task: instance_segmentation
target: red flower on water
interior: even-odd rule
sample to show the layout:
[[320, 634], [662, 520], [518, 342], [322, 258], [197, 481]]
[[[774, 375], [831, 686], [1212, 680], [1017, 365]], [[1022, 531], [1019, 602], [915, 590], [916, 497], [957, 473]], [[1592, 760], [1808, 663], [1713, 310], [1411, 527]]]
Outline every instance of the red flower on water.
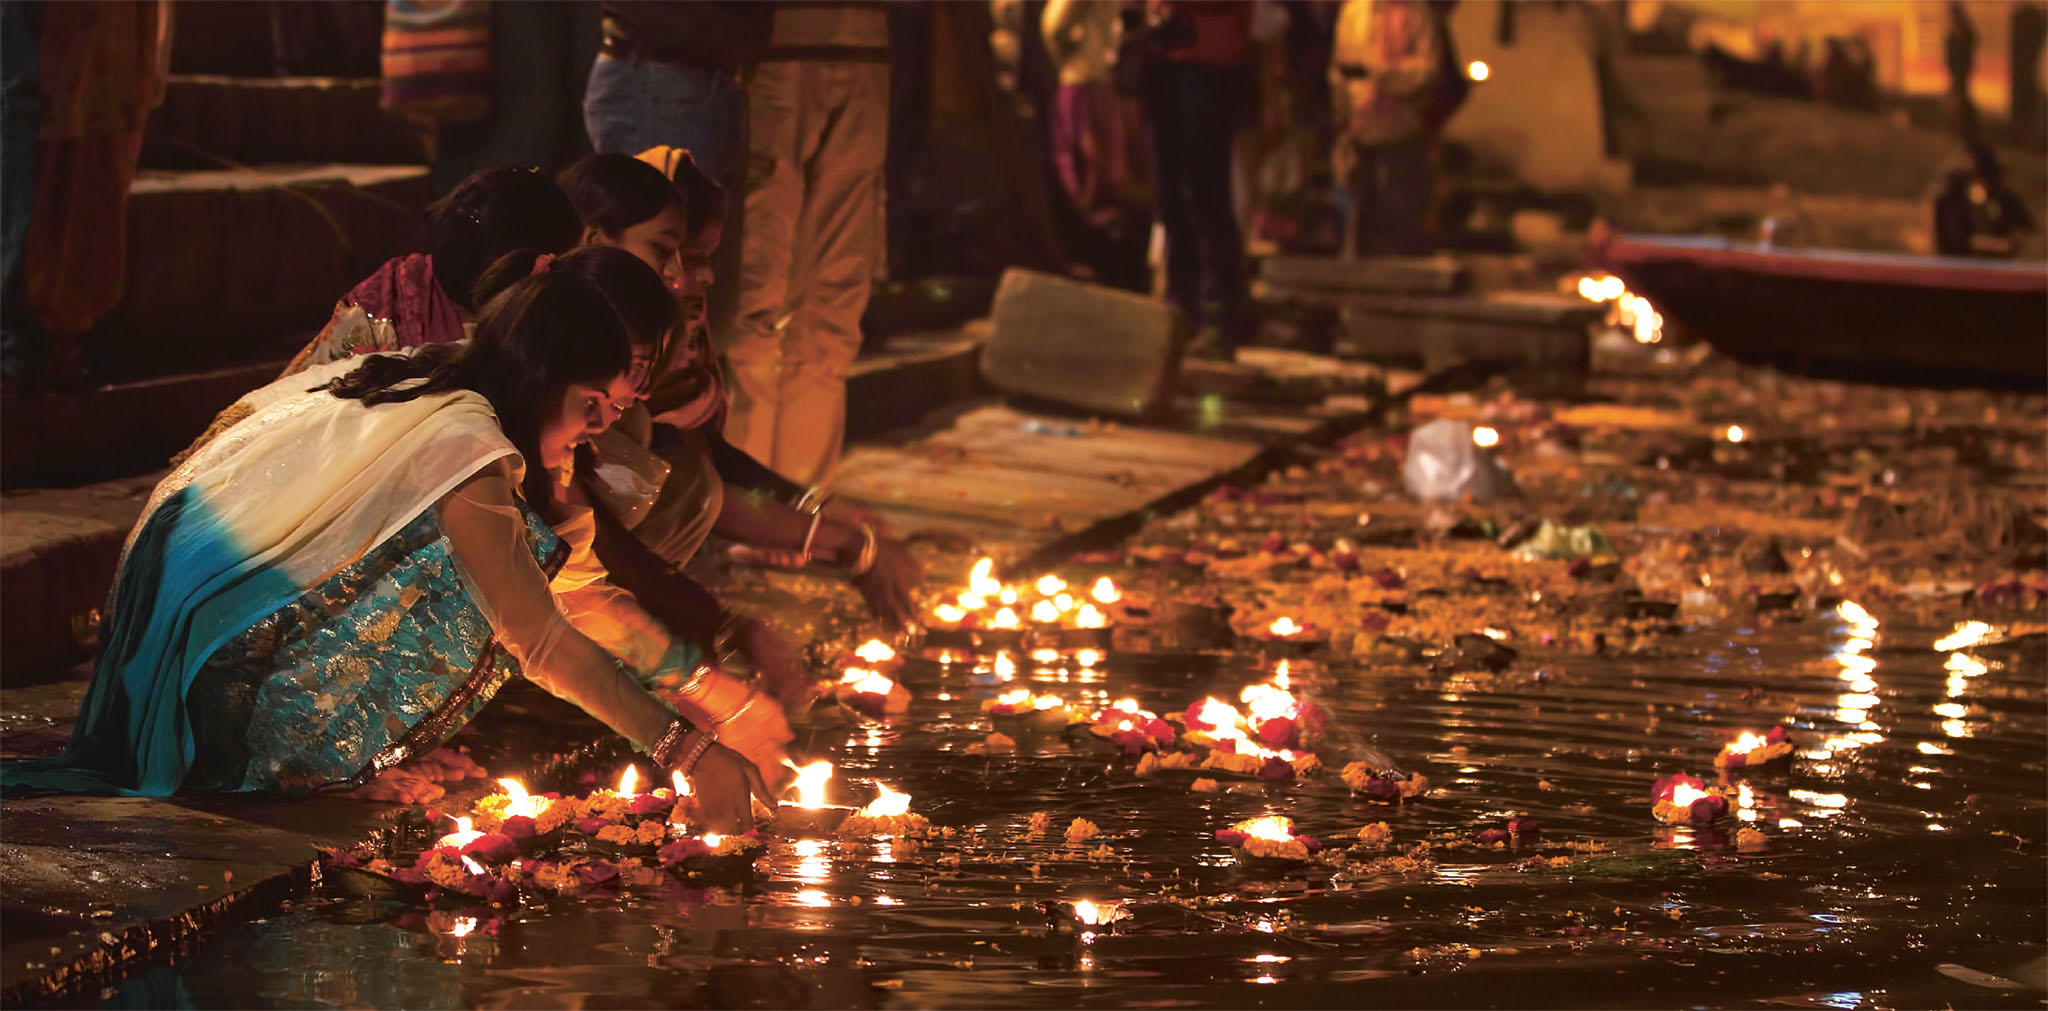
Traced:
[[693, 858], [708, 856], [712, 853], [711, 848], [699, 839], [679, 839], [663, 846], [656, 852], [657, 859], [664, 866], [672, 866]]
[[1300, 729], [1295, 720], [1287, 717], [1279, 717], [1261, 722], [1256, 726], [1254, 735], [1259, 742], [1268, 748], [1279, 749], [1296, 747], [1299, 743]]
[[1215, 838], [1220, 842], [1233, 847], [1242, 847], [1249, 837], [1247, 833], [1230, 829], [1220, 829], [1215, 832]]
[[517, 843], [507, 835], [500, 833], [490, 833], [478, 837], [462, 847], [461, 853], [481, 863], [499, 863], [511, 860], [518, 855]]
[[466, 881], [463, 890], [493, 904], [509, 901], [516, 897], [516, 888], [511, 882], [493, 875], [481, 875], [471, 874]]
[[1472, 837], [1473, 841], [1483, 846], [1489, 846], [1499, 843], [1507, 843], [1512, 836], [1507, 829], [1495, 827], [1482, 830], [1474, 833]]
[[677, 800], [672, 796], [658, 796], [652, 792], [635, 795], [629, 807], [630, 814], [644, 816], [666, 816], [674, 806]]
[[1285, 780], [1292, 780], [1295, 776], [1295, 771], [1292, 765], [1277, 756], [1271, 756], [1266, 758], [1258, 776], [1262, 779], [1278, 781]]
[[1690, 805], [1690, 817], [1693, 822], [1700, 824], [1711, 823], [1728, 813], [1729, 805], [1727, 797], [1716, 794], [1697, 799]]
[[1510, 834], [1517, 837], [1525, 837], [1534, 836], [1541, 833], [1536, 818], [1528, 815], [1522, 815], [1509, 820], [1506, 827]]
[[1381, 588], [1391, 590], [1404, 588], [1405, 584], [1405, 579], [1401, 574], [1390, 568], [1383, 568], [1373, 576], [1375, 580]]

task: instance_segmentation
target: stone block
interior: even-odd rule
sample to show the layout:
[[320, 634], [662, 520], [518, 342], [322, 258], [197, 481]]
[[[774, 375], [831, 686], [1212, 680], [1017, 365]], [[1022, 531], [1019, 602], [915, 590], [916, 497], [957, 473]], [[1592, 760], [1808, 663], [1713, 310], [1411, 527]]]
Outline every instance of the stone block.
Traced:
[[292, 77], [258, 78], [181, 74], [168, 79], [163, 104], [152, 112], [147, 123], [141, 163], [146, 167], [169, 169], [214, 169], [234, 165], [331, 163], [420, 164], [428, 160], [420, 131], [380, 108], [380, 82], [375, 78]]
[[990, 337], [981, 357], [981, 373], [987, 384], [1004, 393], [1034, 398], [1081, 410], [1126, 417], [1146, 416], [1169, 402], [1183, 345], [1181, 316], [1165, 303], [1129, 292], [1035, 271], [1012, 269], [1004, 273], [993, 304]]
[[1498, 292], [1485, 295], [1434, 299], [1387, 297], [1354, 297], [1345, 304], [1346, 333], [1338, 342], [1339, 353], [1362, 357], [1419, 360], [1431, 371], [1461, 364], [1499, 367], [1545, 391], [1569, 391], [1581, 385], [1590, 359], [1588, 327], [1600, 319], [1603, 307], [1572, 297], [1543, 292]]
[[1295, 294], [1364, 292], [1415, 295], [1441, 295], [1464, 291], [1468, 282], [1467, 271], [1459, 261], [1446, 257], [1423, 258], [1379, 257], [1352, 259], [1331, 257], [1275, 256], [1262, 259], [1258, 276], [1281, 293]]

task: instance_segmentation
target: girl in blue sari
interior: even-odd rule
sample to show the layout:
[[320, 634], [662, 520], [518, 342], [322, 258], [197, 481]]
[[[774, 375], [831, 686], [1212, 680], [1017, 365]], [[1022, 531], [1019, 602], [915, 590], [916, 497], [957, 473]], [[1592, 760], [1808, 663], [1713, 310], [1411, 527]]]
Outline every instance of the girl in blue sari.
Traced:
[[472, 717], [510, 677], [523, 676], [585, 710], [666, 766], [689, 775], [712, 827], [729, 831], [748, 824], [749, 795], [766, 792], [761, 768], [776, 769], [789, 734], [777, 707], [704, 664], [697, 649], [672, 639], [585, 560], [590, 546], [558, 531], [530, 503], [549, 503], [571, 468], [576, 447], [603, 431], [638, 395], [634, 348], [669, 330], [676, 306], [656, 273], [617, 249], [575, 253], [614, 260], [602, 269], [537, 269], [480, 311], [473, 341], [336, 363], [289, 377], [244, 398], [250, 412], [198, 447], [157, 487], [125, 550], [102, 628], [102, 652], [69, 745], [55, 758], [0, 765], [5, 792], [94, 792], [163, 796], [182, 791], [295, 793], [360, 785], [409, 757], [430, 751]]

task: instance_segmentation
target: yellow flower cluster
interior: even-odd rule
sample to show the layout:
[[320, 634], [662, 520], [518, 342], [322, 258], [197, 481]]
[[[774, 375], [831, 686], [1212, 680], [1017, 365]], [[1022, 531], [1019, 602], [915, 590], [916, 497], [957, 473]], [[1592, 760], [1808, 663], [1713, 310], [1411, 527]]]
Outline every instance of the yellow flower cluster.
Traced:
[[450, 889], [460, 889], [467, 883], [470, 873], [457, 854], [449, 850], [437, 849], [426, 853], [417, 865], [417, 869], [433, 884]]
[[1081, 843], [1096, 838], [1100, 833], [1099, 827], [1091, 821], [1081, 818], [1075, 818], [1071, 823], [1065, 833], [1066, 840], [1071, 843]]
[[1392, 832], [1388, 823], [1381, 821], [1362, 827], [1357, 834], [1358, 842], [1362, 845], [1381, 847], [1388, 845], [1392, 840]]
[[637, 825], [615, 824], [606, 826], [597, 833], [598, 841], [618, 846], [647, 845], [659, 844], [667, 838], [666, 823], [656, 819], [641, 820]]
[[1027, 827], [1030, 834], [1041, 835], [1050, 829], [1051, 813], [1044, 811], [1033, 812], [1030, 818]]
[[711, 848], [714, 856], [734, 856], [765, 848], [765, 844], [757, 838], [744, 835], [735, 835], [722, 838], [716, 846]]
[[1141, 777], [1148, 776], [1162, 769], [1180, 769], [1194, 767], [1194, 756], [1186, 752], [1169, 752], [1162, 758], [1157, 752], [1148, 752], [1139, 761], [1135, 774]]
[[861, 839], [882, 836], [899, 837], [924, 835], [931, 829], [927, 818], [914, 812], [897, 815], [873, 816], [857, 811], [843, 822], [838, 833], [843, 839]]
[[1273, 859], [1307, 860], [1311, 857], [1306, 845], [1297, 837], [1289, 838], [1286, 842], [1252, 837], [1246, 839], [1241, 849], [1244, 853], [1251, 856]]
[[581, 886], [582, 882], [575, 872], [580, 863], [566, 862], [564, 863], [547, 863], [539, 865], [535, 872], [534, 878], [536, 885], [554, 892], [563, 892], [572, 890]]
[[576, 817], [592, 817], [615, 821], [623, 819], [629, 811], [630, 800], [610, 790], [600, 789], [574, 802], [577, 809]]

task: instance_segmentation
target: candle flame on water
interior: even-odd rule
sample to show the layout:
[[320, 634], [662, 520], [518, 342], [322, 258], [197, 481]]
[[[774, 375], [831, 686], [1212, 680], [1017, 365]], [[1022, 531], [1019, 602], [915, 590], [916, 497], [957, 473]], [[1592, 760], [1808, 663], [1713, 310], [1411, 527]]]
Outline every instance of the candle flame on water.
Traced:
[[785, 758], [785, 764], [796, 770], [797, 774], [792, 787], [798, 797], [796, 806], [806, 809], [819, 809], [827, 806], [826, 793], [827, 784], [833, 776], [834, 768], [830, 761], [820, 760], [799, 768]]
[[992, 577], [993, 558], [983, 557], [974, 564], [969, 577], [969, 590], [976, 595], [983, 597], [996, 596], [1003, 587]]
[[1060, 611], [1053, 601], [1041, 599], [1034, 604], [1031, 611], [1032, 621], [1044, 624], [1056, 623], [1060, 617]]
[[841, 683], [850, 687], [853, 691], [864, 694], [889, 695], [896, 685], [892, 680], [876, 671], [862, 668], [848, 668], [844, 673]]
[[630, 797], [636, 795], [638, 779], [636, 766], [629, 764], [622, 772], [616, 792], [620, 797]]
[[1290, 617], [1282, 616], [1274, 620], [1269, 626], [1269, 630], [1273, 635], [1283, 637], [1291, 636], [1299, 633], [1303, 628]]
[[1067, 584], [1055, 575], [1047, 574], [1039, 578], [1036, 583], [1036, 587], [1041, 596], [1051, 597], [1059, 593], [1066, 588]]
[[1004, 607], [997, 612], [990, 623], [991, 627], [998, 629], [1015, 629], [1020, 627], [1020, 621], [1014, 610], [1009, 607]]
[[1075, 621], [1077, 628], [1096, 629], [1106, 627], [1107, 623], [1105, 616], [1092, 604], [1083, 604], [1076, 614]]
[[855, 651], [855, 655], [871, 664], [878, 664], [896, 658], [897, 654], [894, 649], [877, 639], [870, 639]]
[[878, 783], [879, 796], [862, 809], [861, 814], [871, 817], [888, 817], [904, 815], [909, 811], [911, 796], [891, 790], [887, 785]]
[[1284, 816], [1270, 815], [1259, 818], [1240, 822], [1234, 828], [1252, 838], [1276, 842], [1287, 842], [1294, 837], [1292, 820]]
[[1765, 746], [1768, 742], [1766, 738], [1744, 730], [1735, 741], [1726, 747], [1731, 753], [1746, 755], [1761, 747]]
[[1104, 604], [1118, 603], [1121, 599], [1121, 593], [1111, 579], [1106, 575], [1099, 578], [1093, 585], [1089, 594], [1096, 602]]

